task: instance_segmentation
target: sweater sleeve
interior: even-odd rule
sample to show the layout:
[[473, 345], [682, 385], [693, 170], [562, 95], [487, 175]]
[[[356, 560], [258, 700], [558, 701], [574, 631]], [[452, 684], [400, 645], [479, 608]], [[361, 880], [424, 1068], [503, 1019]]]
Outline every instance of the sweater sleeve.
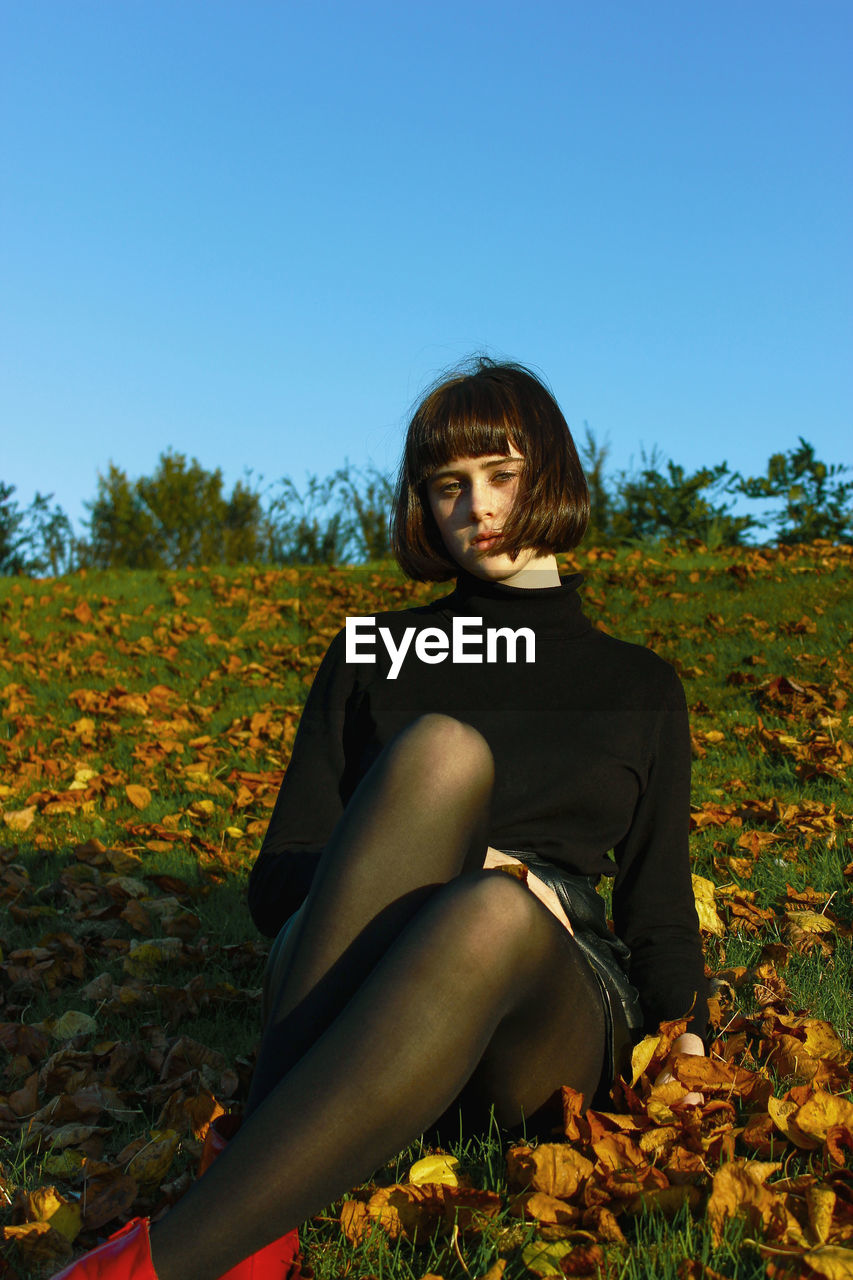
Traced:
[[333, 639], [317, 671], [302, 712], [291, 755], [262, 846], [249, 876], [248, 903], [251, 915], [260, 932], [273, 937], [286, 919], [299, 907], [307, 895], [324, 846], [345, 807], [347, 786], [344, 729], [348, 704], [353, 694], [354, 676], [345, 663], [345, 633], [343, 628]]
[[637, 802], [629, 830], [614, 850], [618, 868], [613, 893], [614, 928], [631, 950], [630, 979], [639, 991], [646, 1032], [656, 1033], [659, 1022], [685, 1016], [693, 1006], [687, 1030], [706, 1038], [708, 1017], [707, 988], [699, 928], [692, 887], [689, 854], [689, 816], [691, 753], [688, 713], [683, 687], [674, 669], [670, 667], [653, 736], [646, 783]]

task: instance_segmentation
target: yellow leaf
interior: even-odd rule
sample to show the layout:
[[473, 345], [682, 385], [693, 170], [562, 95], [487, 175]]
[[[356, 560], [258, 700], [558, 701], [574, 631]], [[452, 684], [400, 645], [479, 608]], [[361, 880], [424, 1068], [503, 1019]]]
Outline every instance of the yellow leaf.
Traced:
[[69, 785], [68, 790], [74, 791], [79, 790], [85, 790], [91, 780], [98, 776], [97, 771], [87, 767], [81, 767], [76, 770], [73, 781]]
[[143, 810], [151, 802], [152, 794], [147, 787], [137, 784], [128, 784], [125, 788], [125, 794], [132, 805], [138, 810]]
[[183, 945], [180, 938], [168, 938], [131, 943], [130, 951], [123, 959], [122, 968], [133, 977], [144, 978], [152, 975], [161, 964], [178, 958], [183, 953]]
[[525, 1268], [537, 1277], [564, 1276], [561, 1260], [573, 1251], [575, 1247], [569, 1240], [558, 1240], [547, 1243], [540, 1241], [535, 1241], [523, 1248], [521, 1256]]
[[835, 927], [832, 921], [823, 915], [809, 910], [791, 910], [785, 912], [787, 920], [805, 932], [819, 934], [833, 931]]
[[0, 1228], [0, 1238], [15, 1243], [21, 1255], [28, 1263], [55, 1262], [62, 1261], [70, 1257], [72, 1250], [69, 1240], [48, 1222], [38, 1220], [19, 1225]]
[[819, 1248], [807, 1251], [803, 1256], [803, 1260], [811, 1269], [814, 1276], [821, 1277], [825, 1280], [853, 1280], [853, 1250], [839, 1246], [825, 1245]]
[[837, 1125], [853, 1129], [853, 1101], [821, 1091], [816, 1091], [798, 1111], [795, 1118], [796, 1126], [805, 1133], [822, 1140], [826, 1139], [828, 1129]]
[[646, 1035], [634, 1048], [631, 1055], [632, 1075], [631, 1087], [635, 1087], [640, 1077], [648, 1068], [658, 1050], [661, 1039], [660, 1035]]
[[781, 1100], [771, 1096], [767, 1103], [767, 1110], [775, 1126], [797, 1147], [804, 1150], [815, 1150], [819, 1144], [816, 1140], [801, 1131], [795, 1119], [796, 1114], [799, 1109], [798, 1104], [792, 1101]]
[[24, 1210], [28, 1220], [48, 1223], [72, 1243], [80, 1231], [82, 1224], [82, 1215], [79, 1205], [68, 1201], [52, 1186], [38, 1188], [24, 1196]]
[[813, 1185], [806, 1188], [805, 1196], [808, 1210], [810, 1224], [815, 1238], [820, 1246], [826, 1242], [830, 1230], [836, 1202], [836, 1194], [830, 1187], [819, 1185]]
[[714, 896], [714, 885], [709, 879], [693, 874], [692, 879], [695, 906], [699, 920], [700, 928], [718, 936], [723, 936], [725, 932], [725, 925], [716, 910]]
[[60, 1178], [72, 1179], [80, 1170], [86, 1162], [87, 1157], [81, 1152], [72, 1147], [62, 1151], [49, 1154], [42, 1162], [42, 1168], [45, 1173]]
[[143, 1186], [155, 1186], [161, 1182], [172, 1163], [180, 1141], [179, 1134], [173, 1129], [151, 1131], [151, 1140], [130, 1161], [125, 1172]]
[[3, 821], [5, 825], [15, 832], [22, 833], [28, 830], [35, 818], [37, 810], [35, 804], [18, 810], [14, 810], [3, 813]]
[[80, 1011], [68, 1010], [49, 1024], [50, 1033], [58, 1040], [67, 1040], [79, 1034], [93, 1034], [97, 1029], [97, 1023], [92, 1016]]
[[445, 1155], [432, 1155], [424, 1158], [414, 1163], [409, 1172], [409, 1182], [415, 1185], [420, 1185], [430, 1183], [452, 1186], [459, 1186], [459, 1181], [455, 1171], [459, 1162], [456, 1157]]
[[805, 1019], [803, 1024], [806, 1034], [804, 1044], [806, 1050], [812, 1057], [827, 1059], [844, 1064], [848, 1062], [851, 1055], [831, 1025], [817, 1019]]
[[215, 814], [216, 808], [213, 802], [209, 798], [191, 802], [186, 813], [197, 821], [204, 822], [209, 821]]
[[51, 1226], [68, 1240], [69, 1244], [73, 1244], [82, 1229], [83, 1223], [83, 1216], [79, 1204], [70, 1204], [65, 1200], [55, 1212], [50, 1214], [49, 1221]]

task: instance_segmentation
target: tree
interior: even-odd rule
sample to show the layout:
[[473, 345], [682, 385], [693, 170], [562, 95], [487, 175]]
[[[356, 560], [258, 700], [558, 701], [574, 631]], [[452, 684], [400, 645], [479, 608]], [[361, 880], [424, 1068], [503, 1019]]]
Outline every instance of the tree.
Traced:
[[604, 477], [604, 464], [609, 453], [609, 443], [598, 446], [588, 422], [584, 422], [585, 440], [579, 452], [589, 491], [590, 501], [590, 518], [586, 538], [590, 541], [608, 541], [612, 531], [613, 498], [606, 485]]
[[41, 575], [49, 571], [53, 577], [73, 569], [77, 548], [71, 523], [66, 513], [58, 504], [50, 506], [53, 494], [43, 495], [37, 491], [33, 501], [25, 514], [25, 540], [28, 550], [25, 573]]
[[853, 534], [853, 509], [849, 500], [853, 490], [853, 482], [836, 480], [841, 474], [851, 470], [849, 466], [838, 464], [828, 465], [816, 459], [814, 447], [800, 436], [799, 446], [785, 453], [775, 453], [768, 461], [766, 477], [744, 478], [735, 472], [737, 491], [752, 499], [782, 498], [784, 504], [766, 517], [777, 526], [779, 542], [791, 544], [822, 538], [838, 541], [849, 540]]
[[260, 494], [239, 480], [228, 497], [224, 496], [222, 470], [207, 471], [195, 457], [189, 463], [184, 454], [168, 451], [160, 455], [154, 475], [130, 481], [124, 471], [110, 463], [106, 477], [99, 475], [96, 499], [89, 504], [90, 558], [99, 567], [176, 568], [202, 563], [240, 563], [253, 561], [259, 551], [262, 516]]
[[667, 460], [665, 476], [659, 469], [660, 460], [655, 449], [649, 458], [642, 452], [644, 465], [635, 476], [620, 473], [611, 524], [613, 536], [624, 542], [664, 538], [674, 541], [697, 538], [712, 548], [724, 544], [733, 545], [741, 543], [744, 532], [758, 524], [754, 517], [731, 515], [732, 503], [717, 504], [702, 495], [703, 490], [728, 492], [732, 479], [726, 462], [702, 468], [688, 476], [680, 465]]
[[[372, 465], [364, 471], [352, 467], [345, 458], [345, 467], [337, 472], [334, 478], [344, 496], [355, 512], [354, 531], [358, 552], [362, 558], [368, 561], [387, 559], [391, 554], [390, 529], [390, 517], [395, 488], [390, 477], [379, 471]], [[361, 481], [362, 488], [357, 487], [354, 477]]]
[[353, 521], [339, 509], [330, 511], [329, 506], [339, 484], [339, 474], [322, 481], [314, 474], [308, 476], [306, 490], [301, 494], [288, 476], [280, 480], [281, 493], [270, 502], [265, 516], [262, 543], [265, 556], [274, 564], [337, 564], [343, 561], [352, 542], [354, 530]]
[[0, 481], [0, 573], [7, 574], [24, 572], [23, 549], [26, 540], [20, 531], [24, 518], [12, 496], [16, 490], [15, 486]]
[[49, 571], [53, 576], [72, 568], [77, 549], [70, 520], [60, 505], [49, 506], [54, 494], [44, 495], [37, 491], [32, 504], [22, 512], [12, 497], [16, 487], [0, 481], [0, 574], [23, 574], [40, 575]]
[[134, 483], [130, 481], [125, 472], [110, 461], [106, 477], [98, 473], [96, 498], [85, 504], [90, 513], [88, 521], [89, 539], [86, 554], [91, 563], [102, 568], [160, 568], [164, 563], [161, 549], [157, 545], [154, 519], [142, 500]]

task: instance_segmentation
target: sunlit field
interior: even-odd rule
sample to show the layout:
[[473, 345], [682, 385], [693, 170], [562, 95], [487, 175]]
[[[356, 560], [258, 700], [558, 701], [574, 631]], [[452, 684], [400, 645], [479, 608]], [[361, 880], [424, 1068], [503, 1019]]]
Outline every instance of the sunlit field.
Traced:
[[[605, 631], [653, 648], [679, 670], [690, 706], [694, 756], [691, 817], [694, 882], [713, 990], [714, 1043], [708, 1060], [681, 1058], [676, 1083], [651, 1087], [677, 1025], [637, 1046], [632, 1079], [617, 1085], [609, 1111], [581, 1113], [570, 1090], [552, 1144], [513, 1144], [497, 1130], [425, 1164], [434, 1151], [419, 1143], [302, 1228], [305, 1273], [331, 1277], [467, 1278], [566, 1275], [612, 1279], [853, 1276], [853, 1000], [853, 842], [851, 652], [853, 548], [815, 544], [791, 549], [584, 551], [561, 559], [561, 569], [582, 569], [584, 610]], [[4, 1238], [0, 1276], [46, 1277], [135, 1214], [161, 1214], [193, 1181], [206, 1127], [220, 1111], [238, 1109], [246, 1095], [260, 1028], [259, 988], [269, 941], [258, 936], [245, 905], [246, 881], [286, 767], [302, 705], [322, 653], [347, 616], [424, 602], [453, 586], [408, 583], [388, 564], [362, 568], [83, 573], [60, 579], [0, 579], [0, 1045], [0, 1225]], [[702, 1108], [678, 1109], [689, 1089], [702, 1090]]]

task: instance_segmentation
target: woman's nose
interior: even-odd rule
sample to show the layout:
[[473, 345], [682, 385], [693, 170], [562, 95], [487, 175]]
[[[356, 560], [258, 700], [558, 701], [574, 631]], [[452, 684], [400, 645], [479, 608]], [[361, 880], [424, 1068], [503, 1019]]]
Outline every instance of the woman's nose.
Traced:
[[490, 497], [487, 487], [482, 485], [472, 484], [470, 488], [468, 501], [469, 515], [473, 518], [480, 520], [492, 515], [494, 505]]

